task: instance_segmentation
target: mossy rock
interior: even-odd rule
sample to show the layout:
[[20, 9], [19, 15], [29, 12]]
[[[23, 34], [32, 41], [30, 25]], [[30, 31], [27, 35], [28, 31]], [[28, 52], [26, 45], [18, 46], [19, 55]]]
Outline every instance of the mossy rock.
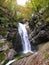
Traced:
[[0, 43], [0, 47], [3, 47], [6, 43], [5, 41], [4, 43]]
[[0, 27], [0, 36], [1, 34], [4, 38], [5, 37], [7, 33], [7, 29], [2, 27]]
[[5, 59], [5, 55], [4, 52], [0, 52], [0, 62], [1, 62]]

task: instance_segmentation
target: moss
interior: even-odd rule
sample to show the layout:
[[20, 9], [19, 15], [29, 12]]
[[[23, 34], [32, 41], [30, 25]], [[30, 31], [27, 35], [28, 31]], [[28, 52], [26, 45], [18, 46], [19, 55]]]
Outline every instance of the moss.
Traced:
[[6, 43], [5, 41], [4, 43], [0, 43], [0, 47], [3, 47]]
[[36, 57], [36, 56], [33, 58], [32, 58], [30, 63], [34, 62], [34, 61]]
[[7, 32], [6, 28], [0, 27], [0, 36], [1, 34], [4, 38], [6, 36]]
[[0, 52], [0, 62], [4, 60], [5, 59], [5, 55], [4, 52]]
[[45, 21], [49, 22], [49, 17], [45, 19], [47, 20]]
[[5, 37], [7, 33], [5, 30], [3, 33], [2, 31], [2, 36]]
[[22, 53], [18, 53], [17, 56], [16, 54], [14, 58], [18, 59], [20, 57], [25, 55]]
[[49, 54], [46, 53], [45, 56], [46, 60], [47, 58], [48, 60]]
[[45, 59], [44, 57], [42, 60], [41, 58], [41, 63], [43, 63]]
[[8, 53], [9, 51], [9, 49], [8, 49], [4, 51], [4, 53]]
[[0, 43], [0, 47], [4, 46], [3, 45], [3, 43]]
[[43, 54], [45, 55], [43, 59], [41, 59], [42, 64], [44, 61], [44, 60], [48, 59], [49, 55], [47, 53]]
[[31, 61], [32, 63], [34, 61], [34, 57]]

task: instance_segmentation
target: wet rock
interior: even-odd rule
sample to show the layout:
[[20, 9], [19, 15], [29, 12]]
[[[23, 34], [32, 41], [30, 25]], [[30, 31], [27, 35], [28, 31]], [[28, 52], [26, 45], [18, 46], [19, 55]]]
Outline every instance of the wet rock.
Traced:
[[10, 59], [8, 60], [15, 58], [13, 57], [17, 54], [15, 50], [11, 49], [9, 49], [9, 51], [6, 55], [7, 59]]
[[26, 29], [29, 35], [30, 32], [30, 29], [29, 24], [27, 21], [25, 24]]
[[45, 42], [49, 40], [49, 23], [45, 23], [44, 25], [40, 26], [39, 27], [34, 29], [30, 34], [29, 36], [30, 40], [32, 43], [33, 44], [34, 42], [35, 45], [40, 43]]
[[0, 43], [4, 43], [6, 39], [2, 38], [1, 40], [0, 38]]
[[1, 34], [0, 37], [1, 40], [3, 38]]
[[22, 51], [22, 47], [21, 38], [18, 32], [16, 32], [16, 34], [14, 36], [12, 41], [13, 47], [15, 50], [15, 51], [20, 52]]
[[42, 47], [41, 48], [38, 52], [33, 53], [35, 54], [30, 54], [29, 56], [25, 56], [25, 57], [19, 59], [12, 63], [12, 65], [49, 65], [49, 42], [48, 42]]
[[9, 47], [6, 41], [6, 39], [2, 39], [4, 38], [0, 39], [0, 51], [4, 51], [8, 49], [9, 49]]
[[10, 31], [7, 35], [7, 40], [9, 41], [13, 39], [15, 32], [16, 31]]
[[0, 51], [5, 51], [10, 48], [8, 47], [7, 43], [5, 46], [4, 44], [1, 48], [0, 46]]
[[5, 50], [5, 51], [10, 48], [8, 47], [7, 43], [4, 47], [3, 45], [3, 50]]
[[4, 41], [0, 39], [2, 42], [1, 41], [0, 44], [0, 51], [5, 51], [13, 47], [11, 42], [5, 41], [3, 42]]

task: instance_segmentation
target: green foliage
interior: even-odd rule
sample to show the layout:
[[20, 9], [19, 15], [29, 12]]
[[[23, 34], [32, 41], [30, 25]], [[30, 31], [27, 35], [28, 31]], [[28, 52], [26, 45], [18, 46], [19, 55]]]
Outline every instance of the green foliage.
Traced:
[[16, 15], [17, 6], [16, 1], [17, 0], [10, 0], [8, 3], [7, 7], [13, 12], [13, 16], [15, 14]]
[[31, 8], [33, 13], [38, 13], [42, 8], [46, 8], [48, 6], [49, 0], [31, 0], [27, 2], [26, 5], [28, 8]]
[[[9, 13], [8, 11], [7, 14], [10, 13], [10, 15], [12, 15], [8, 18], [12, 17], [14, 17], [17, 22], [21, 20], [23, 18], [27, 19], [31, 19], [33, 13], [34, 14], [38, 14], [41, 9], [48, 11], [46, 12], [46, 16], [47, 14], [49, 17], [48, 12], [49, 14], [49, 8], [47, 8], [49, 3], [49, 0], [28, 0], [26, 3], [25, 7], [21, 6], [17, 4], [16, 0], [9, 0], [5, 1], [7, 0], [2, 0], [1, 2], [0, 0], [0, 4], [1, 4], [9, 9]], [[14, 20], [13, 22], [8, 20], [3, 20], [1, 17], [2, 21], [6, 22], [4, 23], [8, 22], [12, 22], [13, 24]], [[3, 17], [6, 18], [6, 16], [7, 15], [1, 14], [5, 16]], [[46, 19], [46, 21], [49, 21], [49, 19]], [[20, 12], [19, 13], [19, 14], [16, 13]], [[11, 11], [12, 12], [10, 12], [10, 11]], [[20, 15], [20, 13], [21, 13], [21, 14]], [[44, 15], [45, 17], [45, 14]], [[14, 18], [12, 18], [12, 19], [13, 19]], [[45, 18], [44, 17], [44, 19], [45, 19]]]
[[21, 21], [23, 19], [23, 15], [20, 13], [18, 13], [17, 16], [17, 21]]
[[35, 12], [39, 12], [40, 9], [45, 8], [48, 6], [49, 0], [31, 0], [31, 3]]

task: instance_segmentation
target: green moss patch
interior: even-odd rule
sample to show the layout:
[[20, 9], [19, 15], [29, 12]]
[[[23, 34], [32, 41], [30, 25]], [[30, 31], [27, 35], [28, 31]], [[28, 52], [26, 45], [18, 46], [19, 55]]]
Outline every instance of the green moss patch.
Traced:
[[7, 32], [6, 28], [0, 27], [0, 36], [1, 34], [4, 38], [6, 36]]
[[4, 52], [0, 52], [0, 62], [4, 60], [5, 59], [5, 55]]
[[49, 54], [46, 53], [45, 56], [46, 60], [47, 58], [48, 60]]
[[4, 43], [0, 43], [0, 47], [3, 47], [6, 43], [5, 41]]
[[16, 54], [14, 58], [18, 59], [19, 58], [22, 56], [24, 56], [24, 54], [22, 53], [18, 53], [17, 56]]

